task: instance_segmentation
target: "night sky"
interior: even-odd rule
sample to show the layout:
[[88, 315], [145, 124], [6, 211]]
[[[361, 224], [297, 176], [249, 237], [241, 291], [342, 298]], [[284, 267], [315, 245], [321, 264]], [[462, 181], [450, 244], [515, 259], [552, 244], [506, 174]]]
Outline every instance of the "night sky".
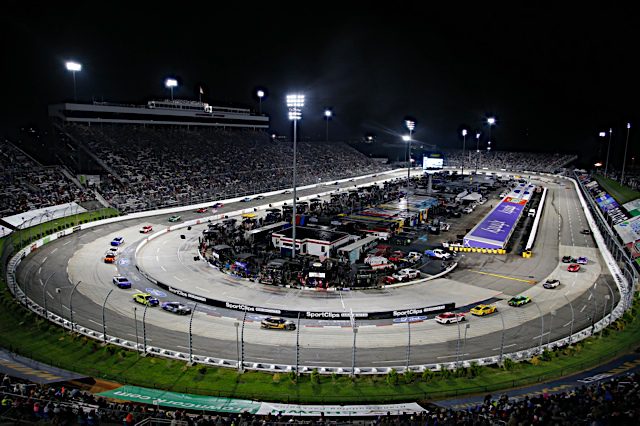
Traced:
[[576, 8], [553, 6], [520, 7], [483, 4], [470, 9], [452, 2], [451, 8], [436, 8], [429, 2], [386, 2], [389, 8], [376, 8], [372, 2], [263, 2], [261, 7], [245, 1], [236, 7], [219, 7], [220, 2], [141, 3], [137, 2], [5, 2], [0, 20], [2, 36], [3, 103], [0, 120], [3, 130], [46, 119], [46, 105], [70, 99], [73, 94], [72, 76], [64, 67], [65, 60], [74, 59], [84, 64], [77, 76], [78, 97], [84, 101], [142, 102], [170, 96], [162, 81], [172, 75], [181, 83], [174, 97], [197, 99], [200, 84], [205, 90], [204, 100], [213, 104], [230, 104], [259, 109], [255, 89], [262, 86], [268, 91], [261, 108], [272, 117], [273, 132], [290, 134], [284, 99], [287, 92], [300, 91], [308, 97], [299, 131], [307, 137], [324, 139], [323, 108], [332, 106], [335, 116], [330, 125], [331, 139], [357, 139], [368, 133], [375, 133], [379, 141], [394, 141], [404, 131], [403, 120], [408, 114], [417, 120], [415, 139], [445, 148], [462, 147], [461, 126], [489, 131], [483, 121], [492, 113], [499, 119], [494, 131], [495, 149], [597, 153], [598, 131], [613, 126], [612, 162], [621, 162], [627, 120], [633, 125], [629, 147], [640, 151], [633, 129], [640, 128], [638, 54], [640, 47], [636, 12], [627, 8], [611, 6], [590, 7], [585, 1]]

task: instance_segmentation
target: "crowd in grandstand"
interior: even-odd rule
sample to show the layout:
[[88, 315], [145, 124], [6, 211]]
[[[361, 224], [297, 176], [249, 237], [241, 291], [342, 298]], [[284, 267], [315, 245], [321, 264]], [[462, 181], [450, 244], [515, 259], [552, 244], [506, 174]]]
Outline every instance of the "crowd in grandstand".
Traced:
[[0, 142], [0, 188], [0, 216], [7, 216], [25, 211], [61, 204], [73, 201], [80, 202], [95, 198], [92, 193], [81, 188], [64, 176], [58, 166], [45, 167], [39, 164], [8, 141], [4, 140]]
[[[378, 425], [554, 425], [564, 426], [580, 424], [597, 426], [614, 425], [635, 425], [640, 414], [640, 374], [630, 373], [610, 380], [584, 385], [557, 394], [543, 393], [512, 398], [502, 395], [498, 399], [486, 394], [483, 403], [463, 410], [457, 410], [430, 405], [421, 413], [390, 414], [378, 416], [374, 419], [361, 420], [359, 424]], [[112, 401], [75, 388], [60, 386], [37, 385], [5, 376], [0, 385], [0, 418], [17, 421], [38, 422], [65, 425], [134, 424], [146, 418], [164, 419], [173, 424], [204, 425], [267, 425], [290, 424], [348, 424], [338, 419], [327, 419], [322, 415], [311, 418], [290, 417], [281, 415], [222, 414], [191, 413], [183, 410], [164, 410], [150, 405]]]
[[[478, 169], [486, 168], [496, 170], [540, 171], [552, 173], [566, 166], [567, 164], [576, 159], [576, 155], [541, 153], [532, 153], [501, 151], [491, 151], [481, 150], [479, 153], [474, 150], [466, 150], [464, 156], [464, 163], [465, 169], [475, 169], [477, 164]], [[445, 153], [445, 166], [461, 167], [463, 164], [463, 155], [462, 150], [446, 150]]]
[[[127, 126], [84, 126], [78, 125], [65, 128], [75, 140], [85, 144], [112, 172], [101, 184], [99, 190], [106, 200], [122, 211], [143, 210], [237, 196], [292, 186], [292, 144], [270, 138], [266, 133], [249, 130], [158, 128]], [[297, 147], [298, 185], [306, 185], [326, 180], [378, 172], [386, 168], [343, 143], [299, 142]]]

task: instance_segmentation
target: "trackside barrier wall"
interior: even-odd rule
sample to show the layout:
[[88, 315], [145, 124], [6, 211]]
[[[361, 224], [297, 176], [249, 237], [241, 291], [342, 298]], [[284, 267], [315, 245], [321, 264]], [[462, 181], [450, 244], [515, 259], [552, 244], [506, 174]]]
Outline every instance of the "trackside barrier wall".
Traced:
[[[567, 345], [584, 339], [596, 333], [621, 316], [630, 304], [632, 293], [628, 282], [623, 275], [604, 242], [603, 238], [585, 202], [577, 182], [571, 178], [546, 174], [541, 175], [570, 180], [574, 185], [597, 244], [622, 296], [611, 313], [606, 315], [598, 322], [565, 338], [539, 346], [546, 349]], [[88, 226], [78, 226], [44, 238], [23, 249], [9, 261], [7, 273], [7, 284], [16, 299], [38, 315], [45, 316], [44, 309], [27, 297], [18, 285], [15, 275], [16, 268], [24, 257], [44, 244]], [[50, 312], [46, 312], [46, 317], [49, 321], [89, 337], [126, 348], [141, 351], [143, 346], [115, 336], [104, 335], [100, 332], [74, 324], [62, 317]], [[236, 361], [198, 355], [192, 357], [195, 362], [209, 365], [236, 368], [242, 367], [248, 369], [273, 372], [293, 371], [295, 367], [291, 365], [264, 363], [245, 361], [241, 365]], [[353, 370], [347, 367], [300, 366], [299, 373], [309, 373], [315, 369], [322, 374], [387, 374], [392, 368], [401, 373], [407, 370], [405, 365], [382, 367], [358, 367]], [[480, 358], [448, 363], [414, 365], [407, 368], [414, 372], [429, 370], [454, 369], [460, 366], [468, 367], [473, 363], [480, 365], [494, 364], [503, 361], [497, 356]], [[185, 353], [146, 345], [147, 353], [185, 361], [189, 361], [189, 355]], [[525, 360], [539, 354], [540, 349], [537, 345], [529, 349], [503, 355], [513, 360]], [[105, 219], [101, 224], [115, 222], [110, 219]], [[114, 219], [127, 220], [122, 218]]]
[[537, 230], [540, 222], [545, 201], [547, 192], [547, 187], [543, 188], [543, 193], [541, 197], [541, 200], [538, 207], [530, 235], [525, 248], [525, 251], [530, 251], [532, 248], [537, 234]]

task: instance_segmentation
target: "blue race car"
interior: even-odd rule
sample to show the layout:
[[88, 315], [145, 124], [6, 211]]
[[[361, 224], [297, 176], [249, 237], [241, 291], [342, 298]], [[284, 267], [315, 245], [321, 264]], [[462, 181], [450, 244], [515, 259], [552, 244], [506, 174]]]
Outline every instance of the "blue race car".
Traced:
[[124, 244], [124, 237], [115, 237], [111, 242], [111, 246], [119, 246], [123, 244]]
[[122, 289], [129, 289], [132, 287], [132, 283], [130, 282], [128, 278], [121, 276], [114, 276], [112, 279], [113, 284]]

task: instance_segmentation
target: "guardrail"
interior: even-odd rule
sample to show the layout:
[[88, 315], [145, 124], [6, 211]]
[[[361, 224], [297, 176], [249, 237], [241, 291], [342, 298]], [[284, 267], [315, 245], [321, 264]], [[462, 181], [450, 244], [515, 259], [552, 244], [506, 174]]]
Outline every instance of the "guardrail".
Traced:
[[541, 218], [543, 210], [547, 192], [547, 187], [543, 188], [543, 192], [535, 217], [530, 236], [529, 237], [527, 243], [525, 247], [525, 251], [531, 250], [535, 241], [537, 235], [537, 231]]
[[[309, 373], [315, 369], [322, 374], [386, 374], [392, 369], [401, 373], [409, 370], [413, 372], [420, 373], [426, 370], [437, 371], [444, 369], [455, 369], [459, 367], [470, 367], [472, 363], [482, 366], [499, 363], [508, 358], [518, 361], [528, 359], [540, 354], [542, 350], [568, 345], [592, 336], [623, 315], [624, 311], [631, 306], [631, 299], [637, 282], [628, 282], [611, 254], [589, 209], [575, 179], [543, 173], [539, 175], [567, 179], [574, 185], [597, 244], [608, 268], [612, 274], [622, 297], [608, 315], [603, 315], [601, 320], [564, 338], [524, 350], [501, 355], [459, 361], [413, 365], [400, 365], [384, 367], [330, 367], [309, 365], [298, 367], [298, 373]], [[199, 355], [190, 356], [186, 353], [147, 345], [138, 344], [116, 336], [111, 336], [76, 324], [54, 313], [46, 311], [26, 295], [17, 283], [15, 272], [18, 265], [31, 251], [42, 245], [80, 229], [72, 228], [42, 239], [23, 249], [9, 261], [7, 276], [7, 284], [14, 297], [30, 310], [56, 324], [94, 339], [137, 351], [146, 350], [147, 353], [170, 358], [216, 366], [274, 372], [286, 372], [296, 370], [294, 365], [231, 360]], [[165, 232], [190, 225], [191, 221], [172, 227], [168, 227]], [[119, 217], [103, 220], [101, 224], [129, 219]], [[99, 226], [95, 222], [86, 227]], [[199, 219], [192, 222], [203, 220]]]

